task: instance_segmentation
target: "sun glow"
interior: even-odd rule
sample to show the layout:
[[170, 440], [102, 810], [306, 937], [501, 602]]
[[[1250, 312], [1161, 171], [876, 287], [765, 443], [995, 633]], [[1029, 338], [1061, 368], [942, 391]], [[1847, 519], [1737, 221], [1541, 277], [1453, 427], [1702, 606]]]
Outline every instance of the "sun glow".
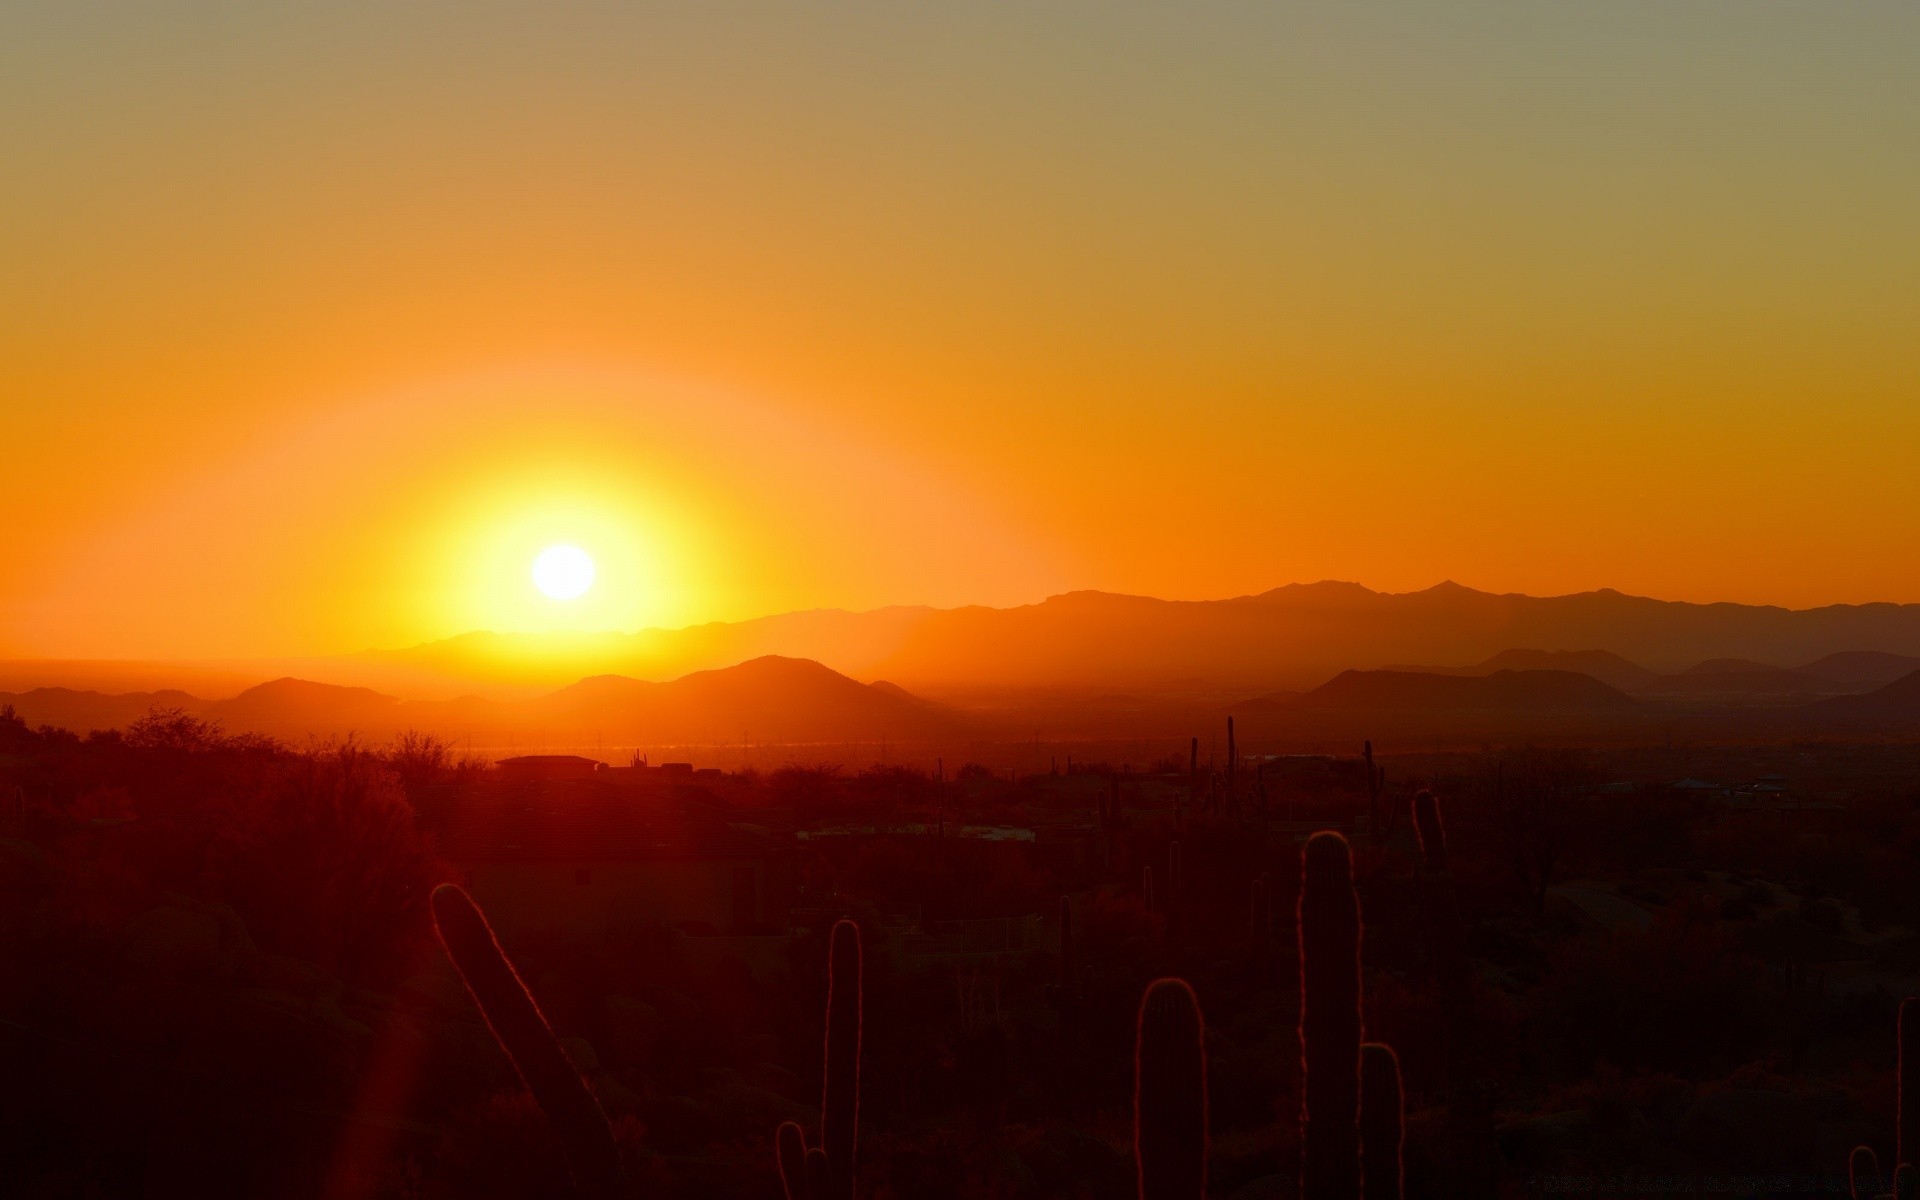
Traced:
[[595, 568], [592, 558], [577, 546], [562, 544], [548, 547], [537, 556], [532, 565], [531, 574], [536, 587], [547, 596], [560, 600], [572, 600], [586, 592], [595, 580]]

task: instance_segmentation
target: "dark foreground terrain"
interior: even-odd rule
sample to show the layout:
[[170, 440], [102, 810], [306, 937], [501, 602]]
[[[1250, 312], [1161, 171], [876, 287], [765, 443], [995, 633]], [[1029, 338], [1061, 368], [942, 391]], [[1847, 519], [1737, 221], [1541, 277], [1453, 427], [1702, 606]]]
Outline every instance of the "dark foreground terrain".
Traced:
[[[861, 1196], [1115, 1197], [1134, 1192], [1135, 1018], [1153, 979], [1186, 979], [1205, 1018], [1209, 1195], [1254, 1199], [1299, 1193], [1302, 991], [1295, 931], [1303, 845], [1319, 829], [1347, 835], [1361, 911], [1365, 1037], [1396, 1049], [1405, 1087], [1406, 1194], [1843, 1194], [1849, 1149], [1863, 1142], [1893, 1157], [1897, 1001], [1920, 986], [1920, 748], [1900, 743], [1383, 755], [1384, 780], [1359, 757], [1239, 755], [1148, 764], [1062, 763], [1043, 775], [948, 763], [939, 770], [799, 768], [733, 775], [660, 765], [458, 764], [431, 738], [296, 752], [259, 737], [231, 738], [187, 715], [158, 713], [118, 732], [79, 736], [0, 717], [0, 1194], [15, 1196], [509, 1197], [564, 1194], [568, 1167], [553, 1125], [528, 1096], [435, 937], [429, 898], [442, 881], [468, 889], [607, 1113], [634, 1194], [780, 1197], [774, 1131], [786, 1120], [819, 1137], [830, 929], [851, 919], [865, 944], [858, 1169]], [[1423, 853], [1411, 811], [1421, 788], [1436, 795], [1449, 849], [1444, 864]]]

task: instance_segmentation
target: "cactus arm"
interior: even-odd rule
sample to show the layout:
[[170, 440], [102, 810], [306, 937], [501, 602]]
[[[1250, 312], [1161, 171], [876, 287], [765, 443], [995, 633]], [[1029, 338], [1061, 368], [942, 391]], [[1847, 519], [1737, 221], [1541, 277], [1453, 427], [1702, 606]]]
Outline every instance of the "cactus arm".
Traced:
[[1854, 1147], [1849, 1158], [1848, 1169], [1849, 1193], [1851, 1200], [1873, 1200], [1881, 1194], [1881, 1179], [1877, 1157], [1870, 1146], [1862, 1145]]
[[778, 1127], [775, 1138], [776, 1158], [785, 1200], [807, 1200], [805, 1165], [807, 1150], [802, 1129], [796, 1122], [784, 1122]]
[[818, 1146], [807, 1149], [803, 1162], [803, 1174], [808, 1200], [821, 1200], [830, 1195], [833, 1186], [832, 1171], [827, 1153]]
[[1367, 1042], [1361, 1048], [1360, 1144], [1362, 1160], [1362, 1184], [1365, 1200], [1402, 1200], [1404, 1194], [1403, 1149], [1403, 1098], [1399, 1060], [1390, 1046]]
[[604, 1111], [581, 1075], [570, 1060], [531, 995], [499, 945], [481, 910], [462, 889], [445, 883], [433, 891], [431, 905], [438, 935], [487, 1023], [537, 1103], [558, 1132], [577, 1191], [592, 1198], [619, 1196], [625, 1191], [620, 1156]]

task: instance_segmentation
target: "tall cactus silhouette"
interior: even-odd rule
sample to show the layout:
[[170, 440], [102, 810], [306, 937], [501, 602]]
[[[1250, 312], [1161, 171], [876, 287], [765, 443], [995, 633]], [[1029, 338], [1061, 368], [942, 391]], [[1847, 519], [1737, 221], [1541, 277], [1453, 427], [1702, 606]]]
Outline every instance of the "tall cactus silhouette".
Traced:
[[[1920, 997], [1909, 996], [1902, 999], [1897, 1017], [1896, 1116], [1895, 1168], [1892, 1180], [1883, 1180], [1874, 1150], [1864, 1145], [1854, 1148], [1848, 1165], [1852, 1200], [1870, 1200], [1886, 1193], [1898, 1200], [1913, 1200], [1917, 1187], [1915, 1156], [1920, 1155]], [[1883, 1182], [1891, 1187], [1890, 1193], [1881, 1192]]]
[[1237, 754], [1234, 717], [1228, 715], [1227, 725], [1226, 800], [1230, 804], [1234, 801], [1237, 763]]
[[1377, 790], [1374, 783], [1376, 778], [1372, 744], [1369, 739], [1364, 741], [1362, 757], [1366, 785], [1369, 796], [1369, 833], [1373, 833], [1377, 825]]
[[1208, 1119], [1203, 1017], [1195, 994], [1183, 979], [1165, 978], [1156, 981], [1143, 992], [1136, 1026], [1135, 1151], [1139, 1200], [1203, 1200], [1206, 1192]]
[[1897, 1039], [1897, 1058], [1896, 1166], [1907, 1164], [1920, 1166], [1920, 998], [1910, 996], [1903, 999], [1898, 1010]]
[[1414, 796], [1413, 807], [1414, 821], [1426, 869], [1431, 872], [1441, 872], [1449, 869], [1447, 846], [1437, 801], [1431, 792], [1423, 789]]
[[1465, 1025], [1470, 1015], [1470, 975], [1466, 959], [1464, 932], [1449, 862], [1449, 853], [1438, 801], [1430, 791], [1422, 790], [1413, 799], [1413, 817], [1425, 863], [1421, 886], [1444, 1016], [1450, 1041], [1466, 1039]]
[[1385, 782], [1385, 766], [1376, 766], [1372, 743], [1368, 739], [1363, 746], [1363, 759], [1368, 795], [1368, 837], [1377, 844], [1385, 840], [1390, 821], [1383, 821], [1380, 800]]
[[862, 1030], [862, 951], [858, 926], [843, 918], [831, 930], [820, 1146], [808, 1148], [799, 1125], [785, 1122], [776, 1133], [776, 1150], [784, 1187], [790, 1200], [837, 1200], [853, 1196], [858, 1114], [859, 1061]]
[[787, 1121], [776, 1132], [776, 1156], [787, 1200], [850, 1200], [854, 1194], [858, 1121], [863, 991], [863, 951], [858, 925], [842, 918], [831, 929], [820, 1145], [808, 1148], [799, 1125]]
[[1059, 906], [1058, 981], [1048, 989], [1055, 1005], [1064, 1011], [1077, 1008], [1089, 992], [1087, 978], [1078, 961], [1073, 929], [1073, 915], [1070, 899], [1062, 895]]
[[1448, 1126], [1471, 1177], [1462, 1183], [1470, 1191], [1490, 1191], [1496, 1187], [1498, 1153], [1492, 1106], [1493, 1094], [1485, 1065], [1474, 1056], [1475, 1048], [1481, 1045], [1472, 998], [1472, 974], [1466, 951], [1465, 926], [1450, 865], [1450, 855], [1440, 803], [1431, 792], [1423, 789], [1412, 800], [1413, 819], [1424, 861], [1419, 887], [1439, 1004], [1440, 1024], [1437, 1052], [1437, 1072], [1446, 1082]]
[[1334, 831], [1314, 833], [1304, 848], [1298, 911], [1301, 1008], [1299, 1027], [1303, 1070], [1301, 1195], [1312, 1200], [1358, 1200], [1361, 1194], [1359, 1121], [1361, 1040], [1360, 915], [1353, 879], [1351, 849], [1346, 839]]
[[1468, 1026], [1471, 1020], [1471, 979], [1466, 957], [1464, 932], [1449, 862], [1448, 848], [1438, 800], [1424, 788], [1413, 799], [1413, 819], [1425, 862], [1420, 885], [1442, 1014], [1443, 1065], [1458, 1087], [1466, 1084], [1466, 1073], [1455, 1070], [1453, 1060], [1471, 1040]]
[[608, 1121], [596, 1097], [567, 1055], [474, 901], [459, 887], [444, 883], [431, 894], [431, 907], [438, 936], [493, 1033], [536, 1102], [557, 1131], [577, 1193], [595, 1200], [622, 1195], [625, 1189], [621, 1159]]
[[1187, 906], [1182, 846], [1178, 840], [1173, 840], [1168, 846], [1168, 865], [1162, 901], [1168, 935], [1175, 940], [1183, 940], [1188, 931]]
[[1059, 984], [1065, 992], [1073, 987], [1077, 977], [1072, 923], [1073, 919], [1071, 903], [1067, 897], [1062, 896], [1059, 905]]
[[1362, 1184], [1366, 1200], [1402, 1200], [1404, 1188], [1403, 1157], [1403, 1095], [1398, 1057], [1390, 1046], [1378, 1043], [1366, 1043], [1361, 1046], [1360, 1140]]

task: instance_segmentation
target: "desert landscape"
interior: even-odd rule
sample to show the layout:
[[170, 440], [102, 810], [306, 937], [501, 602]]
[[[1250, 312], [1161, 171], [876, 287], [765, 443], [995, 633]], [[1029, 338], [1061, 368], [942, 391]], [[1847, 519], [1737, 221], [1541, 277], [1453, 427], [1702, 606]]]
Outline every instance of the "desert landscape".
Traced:
[[0, 9], [0, 1200], [638, 1200], [1915, 1200], [1920, 1191], [1920, 96], [1920, 6], [1911, 2], [1374, 0], [890, 2], [19, 0]]

